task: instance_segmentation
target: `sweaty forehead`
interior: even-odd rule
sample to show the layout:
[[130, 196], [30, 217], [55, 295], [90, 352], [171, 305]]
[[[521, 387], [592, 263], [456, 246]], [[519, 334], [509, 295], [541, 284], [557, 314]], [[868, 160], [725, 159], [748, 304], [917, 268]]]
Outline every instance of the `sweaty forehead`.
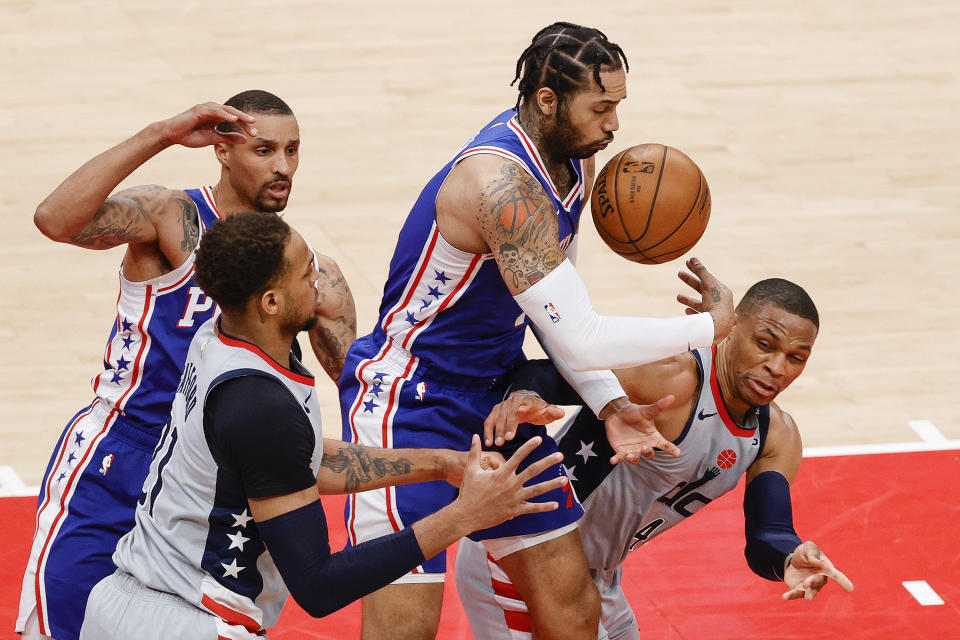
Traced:
[[600, 70], [600, 80], [603, 86], [603, 91], [595, 82], [592, 71], [589, 72], [590, 84], [590, 88], [582, 93], [590, 102], [619, 102], [627, 97], [627, 92], [626, 73], [624, 68], [607, 71]]

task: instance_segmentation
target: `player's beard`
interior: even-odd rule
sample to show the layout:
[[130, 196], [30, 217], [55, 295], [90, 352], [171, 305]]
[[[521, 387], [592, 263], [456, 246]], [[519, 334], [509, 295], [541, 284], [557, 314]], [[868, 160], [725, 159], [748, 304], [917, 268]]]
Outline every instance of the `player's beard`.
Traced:
[[550, 133], [550, 138], [555, 146], [562, 156], [574, 159], [585, 159], [591, 157], [611, 142], [615, 136], [611, 133], [603, 140], [584, 141], [578, 130], [571, 121], [566, 103], [561, 101], [557, 109], [553, 129]]
[[287, 193], [282, 198], [278, 198], [270, 194], [268, 190], [269, 186], [279, 180], [275, 177], [261, 187], [257, 194], [255, 201], [258, 210], [265, 212], [278, 213], [284, 210], [287, 204], [292, 188], [292, 178], [281, 178], [288, 183]]

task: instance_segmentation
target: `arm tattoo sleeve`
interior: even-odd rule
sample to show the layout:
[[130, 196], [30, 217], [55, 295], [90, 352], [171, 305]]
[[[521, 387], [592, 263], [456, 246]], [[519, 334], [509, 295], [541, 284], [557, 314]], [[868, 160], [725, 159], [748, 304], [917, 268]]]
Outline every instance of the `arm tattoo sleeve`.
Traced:
[[152, 225], [150, 207], [155, 204], [158, 195], [164, 191], [163, 187], [153, 185], [130, 190], [124, 194], [109, 198], [94, 215], [90, 224], [77, 234], [71, 237], [71, 242], [76, 245], [94, 249], [107, 249], [123, 244], [139, 241]]
[[538, 181], [511, 162], [506, 162], [502, 165], [500, 177], [488, 184], [481, 197], [479, 211], [480, 226], [508, 285], [512, 285], [513, 289], [524, 288], [537, 282], [562, 261], [559, 249], [557, 234], [556, 210]]
[[412, 463], [406, 458], [401, 458], [392, 461], [382, 457], [371, 456], [363, 446], [355, 444], [350, 444], [341, 448], [333, 455], [324, 453], [322, 457], [321, 466], [344, 476], [344, 489], [348, 492], [354, 492], [366, 489], [368, 484], [373, 483], [377, 486], [383, 486], [382, 479], [389, 476], [401, 476], [411, 474], [413, 467]]

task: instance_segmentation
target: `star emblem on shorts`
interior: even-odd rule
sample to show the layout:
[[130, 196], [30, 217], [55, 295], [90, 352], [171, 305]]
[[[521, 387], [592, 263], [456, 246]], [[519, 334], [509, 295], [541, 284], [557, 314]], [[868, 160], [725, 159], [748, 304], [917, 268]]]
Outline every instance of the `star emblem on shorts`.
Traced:
[[240, 514], [230, 514], [234, 519], [234, 523], [231, 527], [246, 527], [250, 520], [252, 520], [252, 517], [248, 515], [246, 507]]
[[127, 370], [130, 363], [130, 361], [125, 360], [122, 355], [117, 362], [117, 370]]
[[428, 295], [432, 296], [437, 299], [445, 294], [439, 292], [439, 287], [428, 286], [429, 291]]
[[408, 311], [406, 314], [406, 321], [411, 325], [415, 325], [416, 323], [416, 319], [413, 313]]
[[237, 562], [235, 557], [228, 566], [228, 564], [221, 563], [222, 568], [223, 566], [224, 572], [223, 577], [239, 578], [239, 572], [246, 568], [243, 566], [238, 566]]
[[129, 321], [123, 318], [122, 323], [122, 331], [124, 332], [128, 332], [132, 331], [132, 323]]
[[375, 373], [374, 377], [373, 375], [373, 380], [376, 381], [380, 382], [384, 382], [384, 378], [387, 374], [385, 372], [381, 372], [379, 373]]
[[363, 403], [364, 407], [364, 412], [368, 412], [373, 413], [374, 408], [380, 406], [376, 404], [373, 399], [371, 399]]
[[132, 336], [122, 337], [123, 343], [123, 349], [127, 350], [134, 341], [135, 340]]
[[445, 272], [434, 269], [435, 273], [435, 280], [439, 281], [444, 284], [451, 279], [445, 275]]
[[597, 455], [593, 450], [593, 442], [587, 443], [580, 441], [581, 445], [580, 449], [576, 455], [582, 456], [585, 463], [587, 462], [590, 457], [596, 457]]
[[382, 391], [382, 383], [378, 381], [374, 383], [369, 393], [374, 396], [379, 397], [379, 395]]
[[574, 474], [576, 467], [575, 465], [569, 468], [565, 465], [562, 465], [566, 474], [570, 481], [570, 482], [574, 482], [579, 481]]
[[244, 543], [250, 540], [250, 538], [243, 536], [241, 531], [239, 531], [234, 534], [227, 533], [227, 537], [232, 541], [228, 549], [238, 548], [242, 553]]

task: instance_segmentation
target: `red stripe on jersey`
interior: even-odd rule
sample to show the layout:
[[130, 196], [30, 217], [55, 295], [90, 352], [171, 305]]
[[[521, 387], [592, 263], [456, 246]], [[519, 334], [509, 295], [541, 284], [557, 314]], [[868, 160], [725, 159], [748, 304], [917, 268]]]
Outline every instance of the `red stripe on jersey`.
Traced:
[[257, 346], [251, 343], [241, 340], [232, 338], [223, 334], [218, 330], [216, 334], [220, 341], [228, 346], [244, 349], [255, 354], [279, 373], [296, 382], [310, 386], [314, 386], [314, 377], [299, 374], [288, 369], [279, 364]]
[[[391, 386], [388, 405], [384, 412], [381, 432], [382, 442], [382, 446], [387, 449], [390, 445], [387, 439], [389, 421], [391, 417], [391, 413], [395, 413], [397, 406], [397, 397], [400, 387], [400, 383], [407, 378], [416, 360], [415, 356], [411, 356], [408, 361], [401, 376], [395, 378]], [[395, 532], [400, 531], [401, 527], [397, 522], [394, 516], [391, 503], [391, 487], [386, 487], [385, 493], [386, 499], [386, 510], [391, 524]], [[414, 568], [412, 572], [417, 573], [417, 568]]]
[[478, 264], [482, 261], [483, 254], [476, 254], [456, 286], [447, 296], [444, 301], [431, 316], [422, 320], [412, 327], [405, 338], [401, 346], [406, 350], [415, 334], [425, 328], [427, 322], [434, 318], [452, 303], [460, 290], [464, 288], [464, 285], [471, 281]]
[[716, 360], [717, 348], [715, 344], [711, 347], [712, 363], [710, 378], [710, 386], [720, 418], [730, 433], [737, 437], [752, 437], [757, 434], [755, 429], [745, 429], [739, 426], [731, 417], [726, 407], [720, 390], [716, 372], [717, 371]]
[[206, 594], [202, 595], [201, 604], [214, 614], [230, 624], [242, 626], [253, 633], [257, 633], [262, 626], [252, 618], [240, 612], [230, 608], [214, 600]]
[[[359, 443], [359, 438], [355, 424], [355, 417], [363, 398], [366, 394], [369, 386], [363, 377], [363, 373], [367, 366], [374, 363], [382, 360], [387, 354], [392, 343], [392, 339], [388, 337], [377, 356], [363, 363], [358, 367], [355, 375], [362, 386], [362, 390], [357, 396], [349, 415], [349, 423], [354, 443]], [[355, 530], [356, 504], [354, 495], [349, 495], [348, 499], [350, 507], [350, 515], [347, 525], [349, 542], [355, 545], [357, 540]]]
[[529, 613], [504, 610], [504, 615], [507, 626], [514, 631], [532, 633], [532, 624]]
[[557, 200], [562, 202], [564, 208], [569, 208], [568, 202], [572, 203], [573, 200], [580, 190], [581, 184], [581, 180], [578, 174], [578, 181], [573, 186], [565, 199], [561, 197], [540, 157], [539, 153], [534, 144], [520, 126], [516, 117], [510, 119], [507, 124], [513, 130], [546, 181]]
[[[216, 205], [213, 195], [212, 188], [208, 186], [204, 186], [201, 188], [201, 192], [205, 199], [207, 203], [219, 219], [222, 220], [223, 216], [220, 212]], [[202, 226], [202, 220], [201, 223]]]
[[465, 151], [456, 158], [455, 163], [460, 161], [465, 158], [476, 155], [497, 155], [511, 160], [520, 165], [533, 177], [533, 172], [525, 161], [519, 156], [507, 150], [497, 147], [478, 146]]
[[409, 289], [405, 298], [386, 318], [382, 326], [385, 333], [389, 336], [389, 328], [394, 316], [404, 308], [405, 308], [412, 298], [429, 263], [439, 235], [439, 228], [434, 224], [429, 244], [419, 269]]
[[175, 283], [159, 289], [157, 294], [161, 294], [170, 290], [178, 287], [185, 281], [193, 275], [195, 268], [196, 267], [192, 265], [186, 274], [179, 280]]
[[51, 524], [50, 531], [44, 544], [38, 556], [37, 569], [35, 579], [35, 596], [39, 627], [42, 635], [49, 635], [49, 630], [45, 622], [44, 604], [41, 595], [40, 582], [43, 572], [48, 548], [56, 533], [58, 524], [66, 512], [66, 502], [75, 481], [85, 469], [87, 459], [96, 448], [98, 443], [109, 429], [114, 417], [119, 413], [115, 407], [110, 412], [105, 420], [102, 428], [93, 438], [83, 456], [78, 462], [74, 468], [61, 495], [58, 513]]
[[495, 595], [516, 600], [523, 601], [523, 599], [516, 588], [512, 583], [500, 581], [492, 578], [491, 580]]
[[145, 303], [143, 312], [137, 326], [141, 339], [141, 343], [134, 361], [132, 375], [129, 381], [129, 386], [114, 405], [122, 410], [124, 401], [138, 387], [139, 379], [142, 369], [141, 365], [143, 356], [147, 349], [148, 341], [147, 334], [144, 330], [144, 324], [151, 312], [151, 308], [154, 301], [152, 293], [153, 289], [153, 285], [148, 285], [145, 294]]

